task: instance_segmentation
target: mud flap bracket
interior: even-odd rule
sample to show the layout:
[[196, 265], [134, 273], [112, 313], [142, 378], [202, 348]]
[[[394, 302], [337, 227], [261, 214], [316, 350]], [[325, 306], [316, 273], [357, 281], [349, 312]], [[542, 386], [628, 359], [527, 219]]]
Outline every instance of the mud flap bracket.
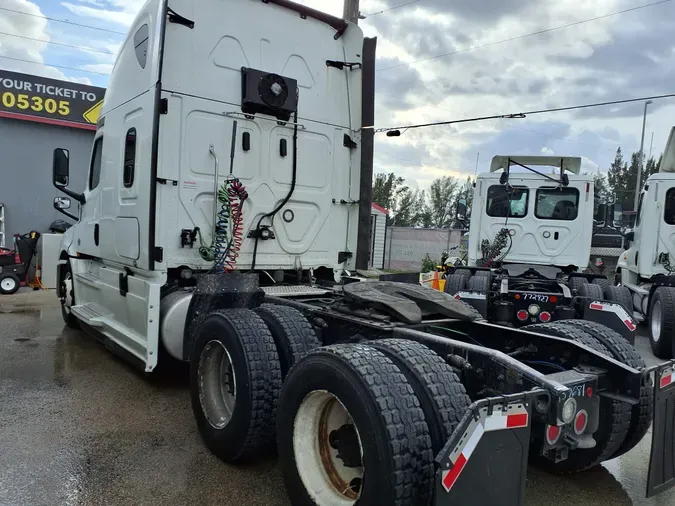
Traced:
[[622, 335], [632, 346], [635, 342], [635, 335], [637, 328], [637, 322], [629, 312], [620, 304], [614, 302], [600, 301], [587, 301], [583, 302], [583, 319], [595, 322], [606, 326]]
[[655, 369], [654, 404], [652, 435], [652, 443], [646, 495], [648, 498], [661, 493], [675, 486], [675, 360], [666, 364], [662, 364]]

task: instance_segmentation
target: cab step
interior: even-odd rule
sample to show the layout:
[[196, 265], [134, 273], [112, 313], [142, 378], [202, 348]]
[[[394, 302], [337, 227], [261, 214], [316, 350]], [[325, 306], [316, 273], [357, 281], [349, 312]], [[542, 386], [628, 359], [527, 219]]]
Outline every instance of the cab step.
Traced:
[[73, 306], [71, 310], [74, 315], [84, 323], [93, 327], [103, 327], [105, 319], [110, 316], [110, 313], [101, 306], [94, 303], [88, 303], [86, 304]]

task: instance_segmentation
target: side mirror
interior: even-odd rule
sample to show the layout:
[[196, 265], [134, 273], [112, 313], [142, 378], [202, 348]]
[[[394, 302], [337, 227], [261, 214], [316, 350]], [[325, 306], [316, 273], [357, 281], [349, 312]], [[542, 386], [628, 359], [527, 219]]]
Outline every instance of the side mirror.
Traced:
[[[614, 225], [615, 209], [616, 207], [614, 203], [613, 203], [606, 206], [606, 211], [605, 220], [608, 226], [612, 227]], [[602, 206], [603, 204], [599, 205]]]
[[456, 219], [459, 221], [465, 221], [466, 219], [467, 207], [467, 203], [466, 199], [462, 198], [457, 201], [456, 212]]
[[635, 241], [634, 240], [634, 231], [631, 231], [624, 234], [625, 239], [631, 242]]
[[[77, 222], [79, 219], [79, 217], [66, 211], [71, 208], [72, 202], [70, 198], [66, 197], [55, 197], [53, 203], [54, 209], [58, 211], [73, 220]], [[62, 190], [65, 191], [70, 191], [68, 190]]]
[[59, 188], [67, 187], [69, 183], [69, 151], [62, 148], [58, 148], [54, 150], [53, 157], [53, 184]]
[[71, 199], [67, 197], [55, 197], [53, 203], [54, 208], [58, 210], [65, 210], [70, 209], [71, 205]]

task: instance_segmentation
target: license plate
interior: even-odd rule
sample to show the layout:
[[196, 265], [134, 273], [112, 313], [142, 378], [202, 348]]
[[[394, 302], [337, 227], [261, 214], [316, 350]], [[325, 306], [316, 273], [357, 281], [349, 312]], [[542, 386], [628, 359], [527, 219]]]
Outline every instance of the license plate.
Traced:
[[526, 293], [521, 295], [524, 301], [531, 301], [544, 303], [548, 303], [549, 301], [549, 295], [533, 294]]

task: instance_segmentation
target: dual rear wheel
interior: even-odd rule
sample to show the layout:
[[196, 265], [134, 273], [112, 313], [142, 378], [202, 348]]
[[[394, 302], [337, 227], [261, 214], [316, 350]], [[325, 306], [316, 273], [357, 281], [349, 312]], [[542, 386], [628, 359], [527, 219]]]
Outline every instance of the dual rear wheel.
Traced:
[[421, 344], [405, 340], [388, 339], [362, 344], [343, 344], [320, 348], [312, 327], [302, 314], [291, 308], [266, 305], [256, 310], [236, 309], [216, 312], [207, 317], [198, 329], [191, 359], [192, 406], [202, 438], [213, 453], [226, 462], [248, 461], [269, 450], [275, 438], [288, 495], [294, 505], [397, 504], [428, 505], [432, 496], [434, 470], [433, 459], [452, 433], [471, 402], [453, 370], [435, 353]]

